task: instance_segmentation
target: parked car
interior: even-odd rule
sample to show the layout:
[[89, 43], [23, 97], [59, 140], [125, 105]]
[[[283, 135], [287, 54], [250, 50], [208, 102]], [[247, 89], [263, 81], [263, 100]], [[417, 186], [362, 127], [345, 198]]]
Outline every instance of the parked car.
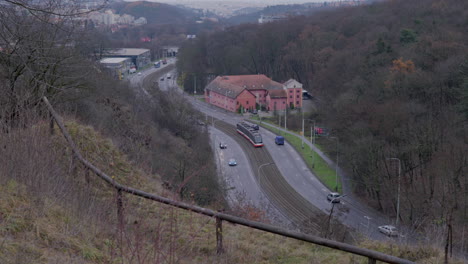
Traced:
[[257, 114], [258, 114], [258, 113], [257, 109], [254, 109], [252, 110], [252, 114], [255, 114], [253, 115]]
[[220, 142], [219, 145], [220, 149], [226, 149], [227, 148], [227, 144], [223, 142]]
[[161, 80], [159, 81], [164, 81], [164, 77], [163, 77], [159, 79]]
[[228, 163], [230, 167], [231, 166], [236, 166], [237, 164], [236, 160], [234, 159], [230, 159]]
[[340, 194], [335, 192], [332, 192], [327, 195], [327, 200], [332, 202], [333, 203], [340, 203], [341, 194], [340, 196]]
[[141, 71], [140, 73], [139, 71], [137, 75], [142, 75]]
[[382, 225], [384, 226], [379, 226], [378, 229], [380, 232], [388, 236], [398, 236], [398, 232], [396, 228], [397, 227], [395, 227], [391, 225]]
[[259, 130], [259, 125], [255, 124], [251, 125], [251, 127], [255, 130]]

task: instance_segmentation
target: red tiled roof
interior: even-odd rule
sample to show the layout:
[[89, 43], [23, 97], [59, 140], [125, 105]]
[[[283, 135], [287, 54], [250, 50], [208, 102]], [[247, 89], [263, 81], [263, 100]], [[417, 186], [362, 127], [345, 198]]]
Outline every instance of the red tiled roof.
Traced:
[[285, 90], [281, 89], [282, 90], [278, 90], [274, 89], [276, 90], [269, 90], [268, 92], [271, 98], [282, 98], [287, 97], [287, 94]]
[[238, 86], [225, 82], [222, 81], [222, 77], [218, 77], [214, 79], [211, 83], [210, 82], [206, 88], [206, 89], [226, 96], [230, 98], [234, 99], [246, 88], [239, 86]]
[[264, 89], [268, 90], [275, 89], [283, 89], [283, 85], [280, 83], [274, 81], [262, 74], [257, 75], [239, 75], [221, 76], [217, 78], [222, 78], [222, 82], [238, 86], [243, 87], [249, 90]]

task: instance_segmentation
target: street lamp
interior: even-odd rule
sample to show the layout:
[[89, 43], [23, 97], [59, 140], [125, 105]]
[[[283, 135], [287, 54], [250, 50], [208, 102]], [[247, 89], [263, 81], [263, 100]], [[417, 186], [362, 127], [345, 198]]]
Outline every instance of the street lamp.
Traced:
[[372, 218], [368, 216], [365, 216], [363, 217], [367, 219], [367, 232], [369, 232], [369, 229], [370, 221]]
[[[309, 119], [304, 119], [304, 115], [303, 114], [302, 121], [302, 125], [303, 141], [304, 143], [304, 136], [305, 138], [304, 131], [304, 121], [307, 120], [311, 121], [313, 122], [313, 126], [311, 126], [311, 136], [310, 140], [312, 147], [314, 144], [313, 138], [314, 140], [315, 138], [315, 120]], [[312, 168], [314, 168], [315, 161], [315, 157], [313, 148], [311, 147], [312, 164]]]
[[400, 213], [399, 215], [400, 205], [400, 187], [401, 169], [401, 160], [398, 158], [385, 158], [388, 160], [397, 160], [398, 162], [398, 179], [397, 196], [397, 213], [395, 225], [398, 225], [399, 219]]
[[338, 191], [338, 170], [339, 158], [339, 154], [338, 156], [339, 152], [338, 153], [339, 149], [339, 138], [337, 137], [329, 137], [332, 138], [336, 139], [337, 144], [336, 149], [336, 156], [335, 173], [336, 184], [335, 187], [335, 191]]

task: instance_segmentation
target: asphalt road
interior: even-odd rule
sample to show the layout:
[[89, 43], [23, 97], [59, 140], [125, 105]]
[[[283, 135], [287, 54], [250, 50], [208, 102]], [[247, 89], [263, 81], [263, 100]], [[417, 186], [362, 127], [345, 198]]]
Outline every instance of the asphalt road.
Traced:
[[[216, 129], [210, 129], [214, 147], [220, 142], [216, 139], [223, 138], [228, 144], [228, 151], [216, 151], [219, 165], [228, 189], [232, 190], [229, 194], [229, 199], [234, 200], [242, 196], [257, 205], [268, 203], [268, 199], [265, 199], [265, 191], [269, 198], [272, 194], [265, 190], [259, 177], [255, 181], [255, 175], [273, 173], [271, 167], [274, 167], [278, 170], [287, 184], [307, 201], [325, 214], [329, 214], [333, 205], [326, 200], [326, 195], [330, 192], [315, 176], [308, 168], [298, 153], [288, 144], [281, 146], [274, 144], [275, 134], [262, 128], [261, 133], [264, 139], [265, 147], [272, 159], [273, 166], [267, 163], [259, 164], [254, 164], [235, 141], [229, 136]], [[391, 239], [378, 232], [377, 226], [391, 223], [388, 218], [362, 203], [351, 194], [347, 194], [340, 204], [335, 204], [334, 216], [339, 218], [340, 222], [366, 236], [373, 239], [382, 240]], [[205, 122], [216, 127], [218, 122], [210, 120], [210, 115], [229, 124], [234, 125], [244, 119], [242, 116], [224, 110], [205, 103], [192, 96], [187, 96], [188, 100], [200, 111], [206, 114]], [[175, 69], [170, 71], [171, 79], [167, 79], [167, 73], [161, 74], [163, 67], [149, 69], [140, 75], [134, 75], [130, 82], [141, 91], [146, 94], [145, 90], [141, 84], [149, 76], [153, 76], [152, 81], [156, 78], [160, 89], [166, 91], [173, 89], [182, 92], [176, 85]], [[226, 161], [231, 157], [236, 158], [239, 164], [237, 168], [229, 168]], [[167, 66], [173, 64], [176, 60], [170, 60]], [[329, 158], [324, 157], [330, 163], [335, 166]], [[406, 237], [399, 237], [398, 240], [406, 240]]]

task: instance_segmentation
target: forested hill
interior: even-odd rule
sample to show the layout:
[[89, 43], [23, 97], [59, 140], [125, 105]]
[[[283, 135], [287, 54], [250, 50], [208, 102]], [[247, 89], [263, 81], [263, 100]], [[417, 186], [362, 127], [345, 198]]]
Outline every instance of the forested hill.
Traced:
[[452, 0], [431, 0], [421, 1], [393, 0], [364, 6], [317, 13], [309, 17], [297, 17], [288, 21], [259, 25], [241, 25], [225, 31], [203, 36], [185, 46], [180, 53], [178, 66], [180, 71], [203, 74], [208, 72], [220, 75], [262, 73], [280, 82], [294, 77], [317, 98], [318, 112], [309, 117], [330, 128], [340, 140], [340, 163], [349, 172], [356, 191], [376, 207], [395, 217], [398, 176], [398, 158], [401, 162], [401, 221], [408, 224], [443, 227], [452, 224], [460, 231], [468, 209], [467, 137], [468, 99], [468, 1]]
[[119, 14], [128, 14], [133, 16], [137, 18], [142, 17], [146, 17], [148, 24], [179, 24], [184, 23], [188, 21], [195, 21], [195, 19], [198, 15], [196, 13], [189, 9], [174, 6], [166, 4], [152, 2], [140, 1], [135, 2], [123, 2], [115, 3], [111, 6]]

